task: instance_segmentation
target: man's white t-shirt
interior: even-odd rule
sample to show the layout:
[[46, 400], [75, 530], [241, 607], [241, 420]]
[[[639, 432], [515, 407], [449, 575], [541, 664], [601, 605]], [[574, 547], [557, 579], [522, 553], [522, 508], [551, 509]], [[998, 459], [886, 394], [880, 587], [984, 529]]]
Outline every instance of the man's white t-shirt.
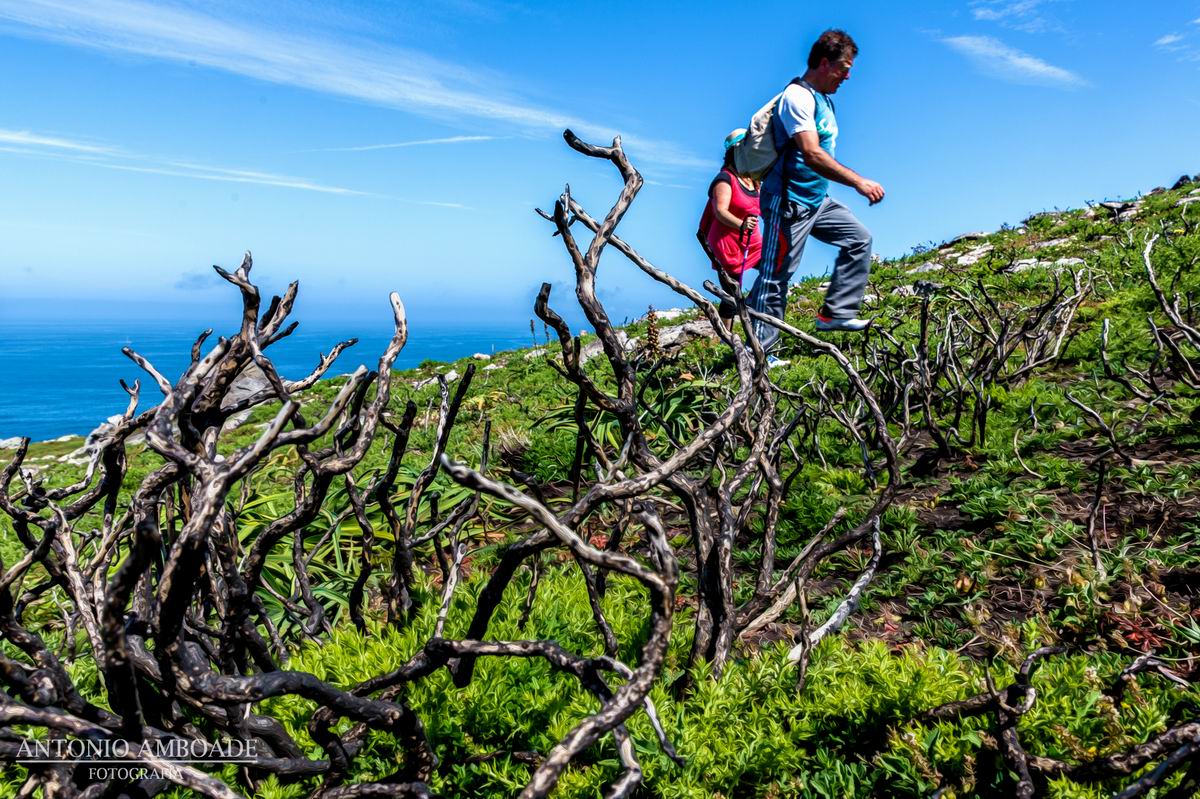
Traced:
[[838, 131], [835, 117], [831, 113], [823, 115], [819, 125], [817, 117], [817, 102], [814, 94], [815, 90], [805, 81], [788, 85], [782, 95], [777, 113], [781, 123], [788, 136], [793, 136], [798, 133], [808, 131], [818, 132], [824, 140], [827, 134], [831, 139], [829, 148], [831, 152], [835, 146]]

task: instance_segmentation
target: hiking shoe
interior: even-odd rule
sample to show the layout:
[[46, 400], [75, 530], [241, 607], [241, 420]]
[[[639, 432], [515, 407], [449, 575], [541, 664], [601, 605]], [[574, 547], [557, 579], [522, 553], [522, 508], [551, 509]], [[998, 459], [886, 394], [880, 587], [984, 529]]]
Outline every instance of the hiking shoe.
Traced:
[[786, 359], [782, 359], [774, 355], [767, 355], [767, 368], [772, 369], [789, 365], [791, 361]]
[[818, 314], [816, 318], [815, 326], [817, 331], [831, 331], [860, 332], [865, 330], [871, 325], [871, 321], [858, 318], [833, 318]]

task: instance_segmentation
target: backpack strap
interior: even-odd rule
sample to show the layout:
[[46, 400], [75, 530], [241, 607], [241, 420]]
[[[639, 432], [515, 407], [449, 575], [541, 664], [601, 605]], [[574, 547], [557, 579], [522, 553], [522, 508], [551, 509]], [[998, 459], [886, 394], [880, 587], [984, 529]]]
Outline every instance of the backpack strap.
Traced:
[[[790, 166], [792, 151], [796, 149], [794, 139], [783, 129], [779, 111], [782, 106], [783, 98], [782, 91], [772, 119], [772, 131], [779, 157], [783, 162], [781, 169], [782, 196], [787, 197], [787, 186], [790, 180], [792, 170]], [[789, 81], [783, 92], [792, 85], [803, 85], [803, 77], [798, 76]], [[779, 144], [781, 136], [783, 140], [781, 145]]]
[[779, 111], [782, 106], [784, 92], [792, 85], [798, 85], [802, 84], [803, 79], [798, 76], [791, 80], [780, 94], [771, 122], [773, 137], [776, 144], [776, 149], [781, 152], [787, 145], [791, 138], [786, 133], [782, 128]]

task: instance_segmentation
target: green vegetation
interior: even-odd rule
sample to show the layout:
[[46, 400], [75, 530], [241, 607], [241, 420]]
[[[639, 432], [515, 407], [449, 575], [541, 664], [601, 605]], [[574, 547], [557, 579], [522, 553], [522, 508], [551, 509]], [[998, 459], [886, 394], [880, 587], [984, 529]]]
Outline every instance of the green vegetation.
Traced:
[[[846, 628], [817, 647], [803, 677], [785, 657], [796, 635], [829, 613], [867, 561], [869, 546], [855, 546], [824, 561], [808, 581], [810, 621], [799, 603], [746, 641], [717, 680], [696, 664], [690, 693], [672, 689], [688, 662], [696, 577], [686, 535], [666, 531], [683, 564], [679, 608], [664, 671], [651, 694], [670, 739], [687, 763], [679, 767], [664, 754], [644, 712], [627, 722], [645, 776], [640, 795], [671, 797], [1011, 796], [1013, 779], [999, 750], [995, 715], [921, 721], [931, 708], [1010, 684], [1024, 657], [1039, 646], [1061, 645], [1032, 676], [1038, 697], [1016, 726], [1028, 754], [1077, 764], [1117, 753], [1200, 715], [1200, 411], [1200, 392], [1186, 383], [1200, 356], [1167, 319], [1149, 286], [1142, 254], [1149, 236], [1158, 235], [1151, 257], [1159, 282], [1192, 326], [1200, 293], [1200, 203], [1180, 204], [1200, 183], [1146, 197], [1125, 220], [1103, 208], [1035, 215], [1022, 226], [876, 265], [867, 309], [881, 328], [862, 338], [832, 337], [865, 375], [890, 349], [917, 357], [923, 302], [934, 317], [967, 316], [962, 297], [994, 297], [999, 314], [1016, 319], [1077, 277], [1090, 286], [1056, 352], [1025, 374], [1013, 377], [1020, 355], [972, 393], [957, 416], [942, 408], [933, 420], [947, 444], [917, 423], [903, 445], [904, 479], [882, 521], [883, 563]], [[531, 758], [543, 756], [599, 703], [575, 680], [535, 658], [484, 658], [467, 688], [455, 688], [445, 669], [405, 690], [441, 762], [430, 785], [446, 796], [514, 796], [529, 782]], [[436, 620], [442, 579], [432, 549], [422, 551], [417, 617], [401, 631], [387, 623], [379, 598], [388, 568], [390, 528], [373, 508], [368, 518], [383, 549], [368, 587], [367, 631], [359, 632], [348, 621], [348, 598], [362, 558], [362, 532], [345, 491], [334, 488], [315, 520], [301, 532], [315, 590], [333, 630], [313, 641], [280, 597], [296, 597], [289, 537], [267, 561], [264, 604], [293, 654], [289, 664], [345, 689], [402, 664], [428, 640]], [[573, 388], [549, 364], [561, 348], [549, 342], [540, 351], [501, 353], [475, 375], [446, 448], [451, 459], [479, 465], [485, 420], [491, 423], [491, 473], [510, 484], [539, 484], [551, 509], [568, 507], [577, 459]], [[777, 562], [786, 565], [839, 507], [850, 511], [838, 529], [849, 529], [872, 502], [872, 488], [857, 441], [834, 419], [818, 418], [812, 429], [813, 456], [788, 465], [798, 470], [780, 509]], [[668, 452], [714, 418], [735, 378], [725, 345], [700, 337], [660, 360], [647, 384], [644, 420], [655, 452]], [[567, 555], [542, 555], [540, 581], [528, 624], [519, 624], [532, 572], [522, 567], [498, 609], [488, 639], [548, 639], [577, 654], [603, 652], [583, 580]], [[472, 544], [447, 621], [446, 639], [464, 636], [483, 583], [504, 547], [530, 530], [525, 516], [486, 494], [464, 535]], [[435, 449], [439, 386], [429, 376], [468, 368], [468, 360], [396, 373], [390, 410], [397, 418], [411, 400], [418, 418], [394, 487], [397, 504], [407, 497]], [[243, 547], [294, 505], [295, 452], [280, 450], [229, 494]], [[106, 696], [81, 629], [70, 643], [59, 609], [66, 597], [57, 587], [30, 603], [24, 617], [57, 653], [78, 649], [69, 666], [84, 697], [103, 705]], [[601, 605], [620, 643], [619, 660], [634, 664], [647, 637], [644, 589], [614, 575]], [[555, 796], [599, 797], [623, 771], [611, 735], [571, 763]], [[835, 365], [797, 345], [790, 367], [770, 375], [784, 390], [842, 392], [845, 381]], [[394, 737], [372, 731], [350, 781], [384, 778], [405, 755]], [[307, 731], [314, 704], [290, 695], [263, 704], [316, 759], [325, 755]], [[50, 442], [31, 447], [29, 459], [49, 488], [78, 481], [79, 466], [58, 461], [74, 444]], [[1134, 776], [1097, 780], [1050, 779], [1045, 796], [1110, 797]], [[1152, 672], [1141, 673], [1119, 692], [1121, 671], [1142, 653], [1151, 653], [1193, 685], [1185, 689]], [[794, 289], [787, 319], [805, 330], [820, 298], [820, 277]], [[226, 454], [253, 441], [279, 407], [268, 403], [221, 442]], [[318, 418], [344, 384], [342, 378], [319, 383], [300, 397], [304, 415]], [[125, 495], [163, 460], [140, 444], [130, 448]], [[620, 449], [620, 426], [608, 414], [588, 411], [585, 421], [598, 443]], [[307, 797], [316, 780], [285, 785], [272, 776], [257, 787], [261, 797]], [[388, 450], [380, 438], [353, 473], [362, 482], [387, 468]], [[9, 567], [25, 553], [8, 519], [0, 518], [0, 562]], [[445, 510], [471, 494], [442, 473], [429, 490]], [[752, 534], [735, 543], [734, 559], [752, 569], [763, 545]], [[893, 433], [904, 435], [904, 399], [898, 394], [885, 402]], [[1185, 769], [1145, 796], [1182, 796]], [[14, 796], [26, 774], [16, 766], [0, 777], [0, 793]], [[625, 332], [643, 340], [676, 321], [636, 323]], [[583, 367], [602, 386], [613, 378], [601, 356]], [[733, 588], [741, 601], [754, 594], [753, 578], [742, 576]], [[598, 522], [581, 531], [602, 547], [608, 534]], [[429, 528], [435, 514], [427, 500], [420, 506], [419, 529]], [[910, 419], [921, 419], [921, 396], [908, 400]], [[916, 280], [932, 281], [926, 298], [910, 290]], [[0, 640], [0, 654], [21, 658], [13, 644]], [[1155, 343], [1148, 316], [1170, 344]]]

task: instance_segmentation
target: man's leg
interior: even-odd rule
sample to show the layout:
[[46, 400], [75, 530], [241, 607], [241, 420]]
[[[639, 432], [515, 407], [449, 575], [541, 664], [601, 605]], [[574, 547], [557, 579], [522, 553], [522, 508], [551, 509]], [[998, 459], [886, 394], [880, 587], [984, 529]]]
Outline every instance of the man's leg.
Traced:
[[813, 223], [812, 234], [818, 241], [838, 247], [839, 251], [825, 296], [825, 313], [834, 318], [854, 318], [860, 307], [869, 274], [872, 246], [871, 234], [846, 206], [831, 198], [826, 198]]
[[[759, 263], [759, 274], [747, 299], [747, 306], [751, 309], [780, 319], [784, 318], [790, 278], [800, 263], [808, 234], [817, 215], [811, 209], [791, 203], [780, 197], [764, 195], [763, 212], [764, 225], [762, 258]], [[775, 326], [756, 320], [753, 324], [754, 333], [764, 348], [769, 351], [781, 335]]]

